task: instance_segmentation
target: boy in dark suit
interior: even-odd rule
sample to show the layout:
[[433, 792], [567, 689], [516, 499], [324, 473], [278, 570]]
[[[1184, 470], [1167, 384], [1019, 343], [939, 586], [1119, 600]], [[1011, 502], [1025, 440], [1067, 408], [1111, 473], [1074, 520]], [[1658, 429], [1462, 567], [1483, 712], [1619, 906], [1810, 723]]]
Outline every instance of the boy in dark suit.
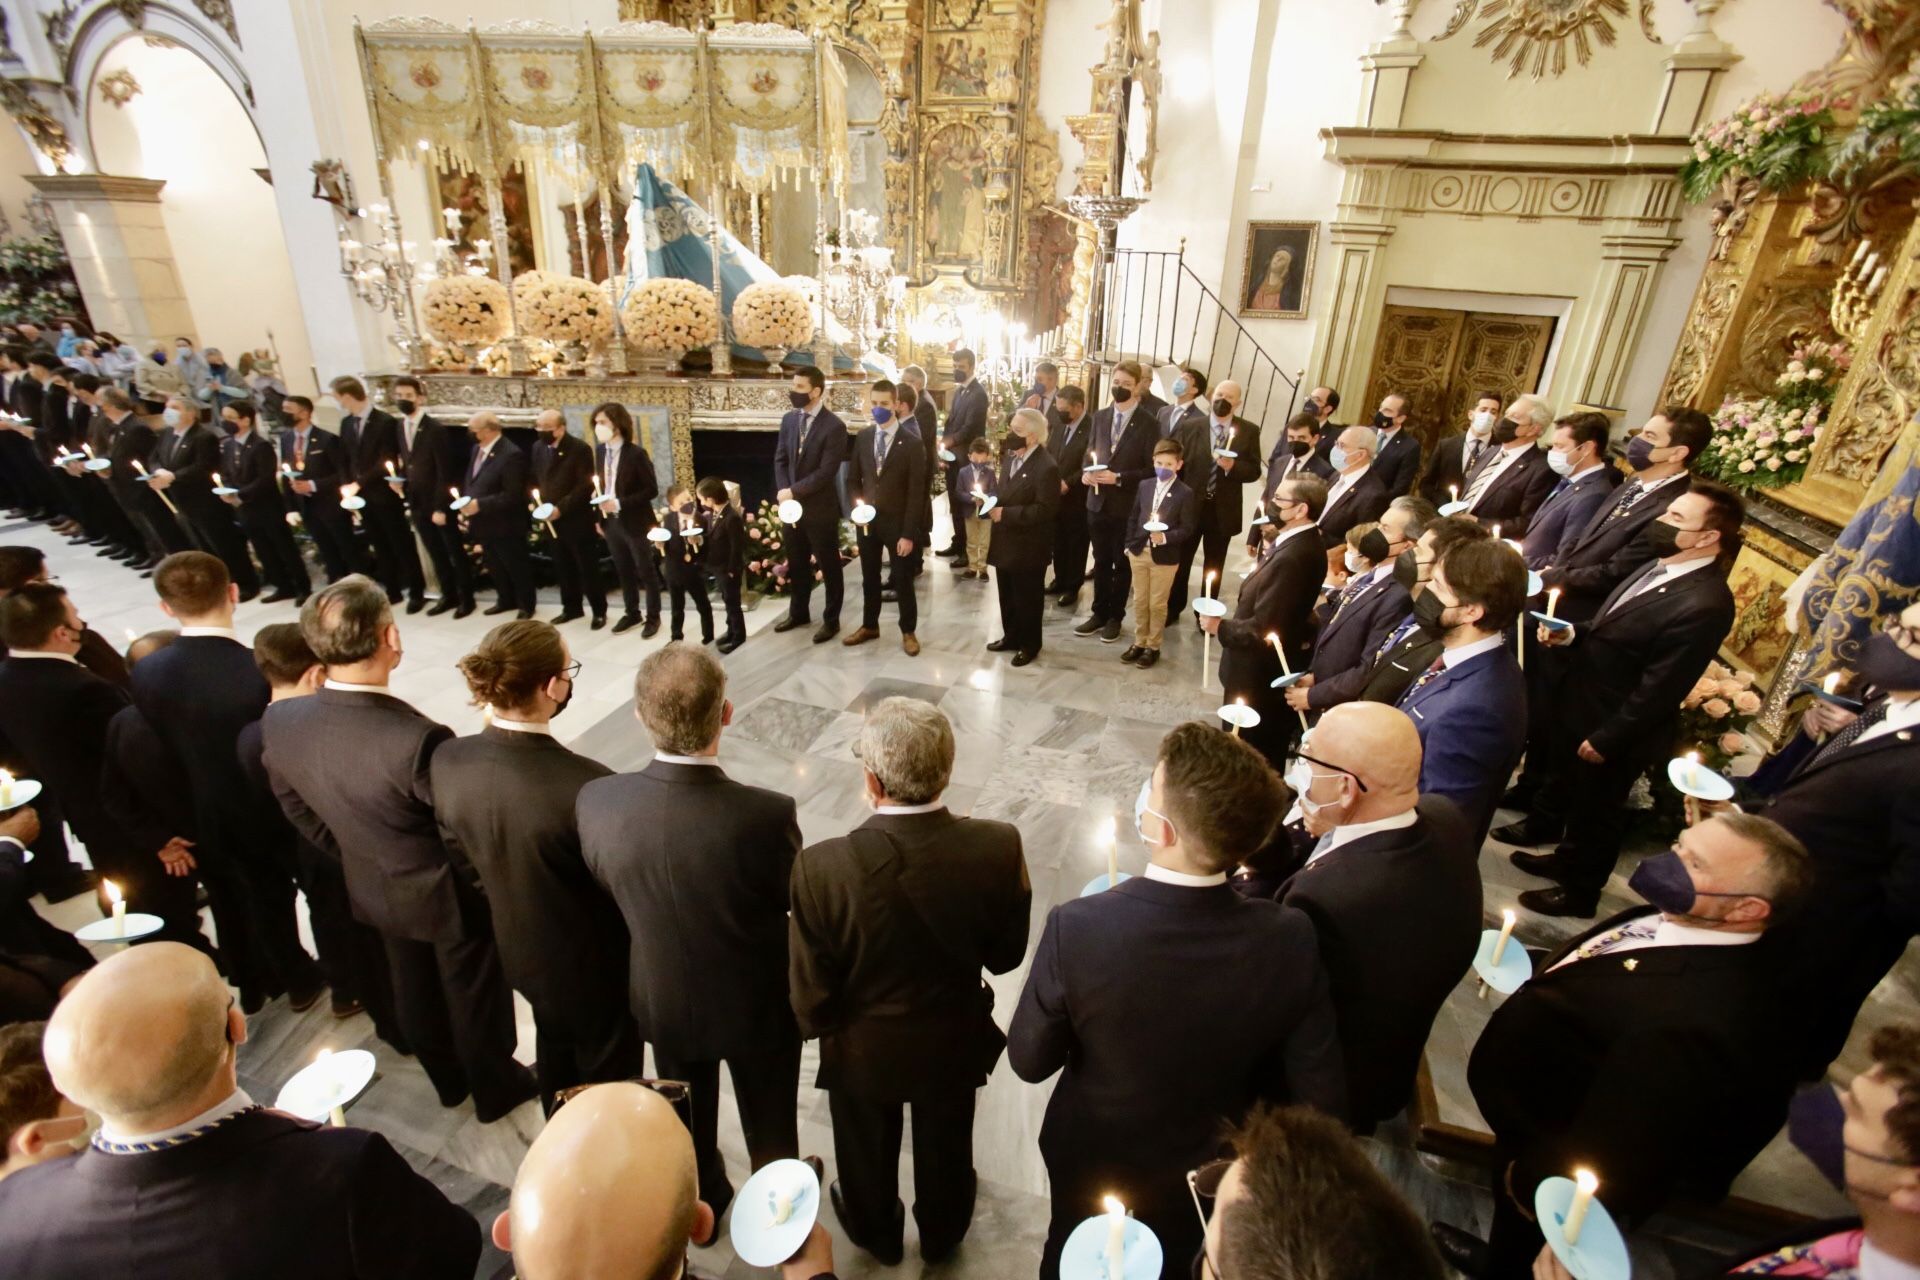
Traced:
[[717, 646], [719, 652], [725, 654], [740, 646], [746, 639], [741, 592], [746, 557], [744, 524], [739, 513], [732, 505], [724, 481], [710, 476], [700, 481], [697, 487], [699, 500], [707, 512], [711, 531], [708, 540], [708, 564], [720, 587], [726, 615], [726, 631]]
[[774, 458], [776, 501], [798, 501], [803, 509], [799, 522], [787, 528], [785, 537], [790, 591], [789, 615], [773, 626], [778, 633], [809, 624], [814, 571], [817, 564], [826, 590], [822, 621], [812, 638], [814, 643], [824, 643], [838, 632], [844, 589], [839, 547], [840, 502], [836, 487], [842, 464], [848, 460], [849, 442], [845, 423], [825, 405], [825, 374], [817, 368], [808, 365], [795, 373], [789, 393], [793, 407], [781, 420]]
[[961, 576], [971, 579], [985, 580], [988, 576], [988, 555], [992, 526], [989, 516], [979, 514], [985, 499], [997, 494], [997, 476], [991, 461], [993, 449], [987, 438], [979, 437], [968, 444], [968, 464], [959, 470], [955, 492], [967, 529], [964, 542], [967, 552], [966, 566]]
[[1135, 643], [1122, 654], [1122, 660], [1146, 670], [1157, 663], [1167, 618], [1167, 605], [1184, 550], [1198, 533], [1198, 516], [1193, 493], [1178, 478], [1184, 461], [1180, 441], [1170, 437], [1158, 441], [1153, 448], [1154, 481], [1138, 486], [1125, 548], [1132, 575], [1132, 603], [1136, 618]]
[[701, 624], [701, 644], [711, 644], [714, 639], [713, 615], [704, 580], [708, 551], [708, 518], [694, 501], [691, 491], [684, 485], [678, 483], [669, 486], [664, 524], [670, 535], [664, 546], [664, 574], [670, 594], [671, 640], [678, 641], [684, 638], [685, 600], [691, 596]]

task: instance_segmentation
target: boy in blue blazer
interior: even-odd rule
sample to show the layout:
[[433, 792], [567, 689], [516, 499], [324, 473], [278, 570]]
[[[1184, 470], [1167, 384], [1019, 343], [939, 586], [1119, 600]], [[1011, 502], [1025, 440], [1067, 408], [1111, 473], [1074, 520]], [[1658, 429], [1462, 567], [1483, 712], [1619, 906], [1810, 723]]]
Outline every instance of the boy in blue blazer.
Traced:
[[964, 511], [967, 563], [961, 577], [982, 580], [988, 579], [988, 551], [992, 528], [991, 519], [979, 513], [986, 498], [997, 494], [997, 474], [992, 462], [993, 446], [984, 436], [971, 441], [968, 447], [969, 463], [959, 471], [954, 492], [959, 502], [954, 509]]
[[1159, 440], [1153, 449], [1154, 480], [1139, 484], [1124, 547], [1132, 574], [1132, 604], [1136, 617], [1135, 643], [1123, 653], [1122, 660], [1145, 670], [1158, 662], [1167, 616], [1168, 602], [1185, 546], [1199, 533], [1199, 515], [1193, 493], [1178, 477], [1183, 464], [1183, 448], [1175, 437]]

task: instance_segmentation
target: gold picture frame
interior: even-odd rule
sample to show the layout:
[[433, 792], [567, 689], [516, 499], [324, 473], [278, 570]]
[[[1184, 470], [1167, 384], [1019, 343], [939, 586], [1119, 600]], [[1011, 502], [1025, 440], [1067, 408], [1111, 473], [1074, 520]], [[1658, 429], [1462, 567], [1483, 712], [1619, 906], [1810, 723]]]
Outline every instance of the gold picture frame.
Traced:
[[[1312, 221], [1252, 221], [1247, 227], [1238, 310], [1241, 316], [1292, 319], [1306, 318], [1320, 223]], [[1277, 282], [1269, 278], [1271, 267], [1282, 266]], [[1282, 253], [1287, 255], [1282, 263], [1275, 263]]]

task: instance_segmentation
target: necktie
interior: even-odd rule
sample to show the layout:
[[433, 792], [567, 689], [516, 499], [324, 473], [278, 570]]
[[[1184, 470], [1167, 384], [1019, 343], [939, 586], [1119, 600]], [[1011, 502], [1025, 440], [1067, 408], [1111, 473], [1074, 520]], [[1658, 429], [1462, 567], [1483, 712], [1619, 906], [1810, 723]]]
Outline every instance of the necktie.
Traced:
[[1469, 510], [1487, 490], [1495, 478], [1503, 470], [1497, 457], [1490, 457], [1471, 482], [1464, 497]]
[[1024, 455], [1020, 454], [1014, 454], [1010, 456], [1009, 469], [1009, 478], [1017, 476], [1024, 460]]
[[1408, 690], [1399, 703], [1403, 707], [1412, 696], [1436, 678], [1445, 669], [1444, 656], [1436, 658]]
[[1644, 487], [1638, 479], [1631, 479], [1624, 483], [1614, 505], [1609, 512], [1607, 519], [1612, 520], [1624, 514], [1638, 499], [1645, 492]]
[[1468, 445], [1468, 451], [1465, 463], [1465, 471], [1470, 474], [1477, 464], [1482, 452], [1483, 446], [1482, 442], [1476, 439], [1471, 439]]
[[1622, 592], [1608, 611], [1609, 614], [1658, 584], [1666, 575], [1665, 566], [1655, 560], [1642, 574], [1639, 579]]
[[468, 474], [468, 484], [470, 488], [473, 481], [481, 469], [488, 455], [488, 451], [484, 449], [477, 449], [474, 454]]
[[1414, 617], [1408, 616], [1390, 635], [1375, 652], [1373, 661], [1378, 662], [1407, 638], [1419, 624]]
[[883, 429], [876, 432], [875, 470], [877, 475], [883, 470], [889, 446], [889, 433]]
[[1371, 582], [1371, 575], [1363, 576], [1358, 576], [1343, 590], [1335, 611], [1335, 617], [1359, 596]]
[[1823, 763], [1855, 743], [1869, 730], [1884, 720], [1891, 700], [1884, 698], [1874, 706], [1865, 711], [1831, 738], [1814, 757], [1813, 764]]
[[402, 461], [410, 461], [417, 425], [416, 419], [403, 419], [403, 436]]
[[306, 451], [307, 432], [296, 432], [294, 440], [294, 463], [296, 471], [303, 471]]
[[603, 465], [602, 494], [612, 494], [615, 471], [616, 453], [613, 445], [603, 446]]
[[810, 429], [812, 418], [807, 412], [801, 410], [802, 416], [798, 436], [798, 450], [803, 451]]
[[1615, 949], [1624, 942], [1654, 938], [1660, 918], [1656, 915], [1649, 915], [1634, 920], [1590, 939], [1576, 950], [1570, 960], [1582, 960], [1604, 955]]
[[1734, 1269], [1732, 1274], [1793, 1277], [1822, 1277], [1826, 1280], [1856, 1280], [1864, 1231], [1856, 1229], [1831, 1235], [1810, 1243], [1791, 1245], [1750, 1261]]
[[1571, 479], [1563, 478], [1558, 480], [1545, 501], [1550, 502], [1565, 492], [1572, 484]]

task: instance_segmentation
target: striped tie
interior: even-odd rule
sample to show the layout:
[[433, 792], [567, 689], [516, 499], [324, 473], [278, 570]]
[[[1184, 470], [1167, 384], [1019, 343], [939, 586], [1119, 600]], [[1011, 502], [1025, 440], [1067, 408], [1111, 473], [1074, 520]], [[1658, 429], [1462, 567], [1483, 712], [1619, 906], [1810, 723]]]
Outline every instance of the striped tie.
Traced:
[[1374, 662], [1378, 662], [1408, 637], [1418, 625], [1416, 619], [1409, 615], [1379, 647], [1374, 654]]
[[1611, 520], [1619, 517], [1632, 507], [1645, 491], [1639, 480], [1635, 479], [1628, 481], [1621, 486], [1621, 491], [1606, 519]]
[[1660, 920], [1657, 915], [1648, 915], [1634, 920], [1590, 939], [1576, 950], [1571, 958], [1583, 960], [1606, 954], [1624, 942], [1654, 938]]

